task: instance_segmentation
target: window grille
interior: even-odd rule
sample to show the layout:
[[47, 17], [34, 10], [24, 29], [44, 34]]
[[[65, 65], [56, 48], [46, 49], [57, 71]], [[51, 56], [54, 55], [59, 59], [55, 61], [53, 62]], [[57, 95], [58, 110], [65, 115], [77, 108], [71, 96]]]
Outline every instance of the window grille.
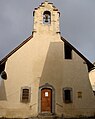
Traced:
[[21, 89], [21, 102], [25, 102], [26, 103], [30, 102], [30, 88], [26, 87], [28, 88], [24, 87]]

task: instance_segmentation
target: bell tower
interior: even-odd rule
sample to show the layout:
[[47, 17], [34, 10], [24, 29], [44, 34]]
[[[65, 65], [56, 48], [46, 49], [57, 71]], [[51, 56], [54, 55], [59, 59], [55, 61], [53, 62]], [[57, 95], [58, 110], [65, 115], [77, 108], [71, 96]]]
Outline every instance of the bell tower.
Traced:
[[57, 8], [52, 4], [54, 3], [48, 3], [50, 2], [47, 1], [43, 2], [37, 9], [36, 7], [33, 13], [34, 19], [34, 24], [33, 33], [37, 33], [44, 34], [42, 33], [46, 34], [44, 33], [48, 34], [47, 33], [51, 34], [54, 33], [52, 34], [56, 33], [60, 33], [59, 26], [59, 21], [60, 13]]

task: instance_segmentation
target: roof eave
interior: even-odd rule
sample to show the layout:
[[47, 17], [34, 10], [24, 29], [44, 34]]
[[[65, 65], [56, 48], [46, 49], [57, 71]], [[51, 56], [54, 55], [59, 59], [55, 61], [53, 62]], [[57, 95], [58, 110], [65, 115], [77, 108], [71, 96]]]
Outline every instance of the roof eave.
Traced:
[[94, 65], [85, 57], [74, 47], [72, 47], [74, 46], [70, 44], [67, 40], [62, 37], [61, 36], [61, 40], [70, 46], [82, 59], [86, 61], [84, 62], [86, 62], [88, 67], [88, 71], [91, 71], [93, 69]]
[[0, 65], [6, 62], [8, 58], [18, 50], [31, 39], [33, 36], [32, 35], [30, 36], [25, 40], [18, 46], [14, 49], [7, 55], [0, 61]]

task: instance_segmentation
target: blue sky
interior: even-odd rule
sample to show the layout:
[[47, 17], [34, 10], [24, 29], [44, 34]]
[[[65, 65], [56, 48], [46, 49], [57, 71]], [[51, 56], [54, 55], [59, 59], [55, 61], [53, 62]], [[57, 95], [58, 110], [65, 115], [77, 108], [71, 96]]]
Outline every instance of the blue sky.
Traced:
[[[61, 14], [60, 20], [61, 34], [67, 40], [77, 49], [88, 59], [93, 63], [95, 60], [95, 0], [49, 0], [49, 2], [53, 2], [53, 3], [59, 10]], [[39, 6], [44, 0], [0, 0], [0, 59], [1, 59], [17, 46], [24, 40], [29, 36], [31, 35], [33, 27], [33, 12], [34, 8]]]

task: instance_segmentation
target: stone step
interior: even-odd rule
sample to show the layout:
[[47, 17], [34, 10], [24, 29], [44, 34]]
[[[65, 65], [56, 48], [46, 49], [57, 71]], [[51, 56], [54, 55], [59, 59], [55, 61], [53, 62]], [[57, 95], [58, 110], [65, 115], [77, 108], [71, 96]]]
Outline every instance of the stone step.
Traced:
[[38, 117], [38, 119], [65, 119], [63, 117], [51, 116], [45, 116], [41, 117]]
[[55, 114], [51, 113], [41, 113], [36, 117], [26, 118], [29, 119], [65, 119], [63, 117], [59, 117]]
[[55, 119], [55, 116], [39, 116], [38, 119]]
[[38, 117], [38, 119], [58, 119], [56, 115], [51, 113], [46, 114], [48, 113], [42, 113], [44, 114], [39, 114]]
[[43, 115], [41, 116], [42, 115], [38, 116], [38, 119], [64, 119], [62, 117], [58, 117], [55, 115]]

